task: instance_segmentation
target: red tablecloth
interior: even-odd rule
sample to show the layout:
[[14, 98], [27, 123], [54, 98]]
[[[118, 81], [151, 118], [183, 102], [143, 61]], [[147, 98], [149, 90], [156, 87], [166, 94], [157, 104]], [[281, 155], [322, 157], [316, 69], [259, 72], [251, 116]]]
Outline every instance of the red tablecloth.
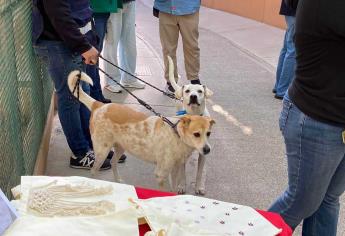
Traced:
[[[274, 225], [278, 228], [282, 229], [282, 233], [278, 235], [281, 236], [290, 236], [292, 235], [292, 231], [290, 227], [286, 224], [279, 214], [264, 211], [260, 210], [257, 210], [258, 212], [259, 213]], [[162, 192], [138, 187], [136, 187], [136, 191], [139, 199], [146, 199], [154, 197], [174, 196], [176, 194], [166, 192]], [[146, 223], [145, 225], [141, 225], [139, 228], [140, 236], [144, 236], [145, 233], [151, 229], [149, 227]]]

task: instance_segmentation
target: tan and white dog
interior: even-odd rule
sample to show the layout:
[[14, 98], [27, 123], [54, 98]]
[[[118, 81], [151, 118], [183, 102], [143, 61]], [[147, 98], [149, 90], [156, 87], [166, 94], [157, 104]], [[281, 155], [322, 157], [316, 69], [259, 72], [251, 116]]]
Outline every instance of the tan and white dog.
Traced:
[[[115, 181], [121, 182], [117, 167], [118, 160], [125, 151], [140, 159], [156, 164], [155, 175], [161, 189], [171, 173], [172, 187], [175, 191], [178, 180], [179, 171], [191, 154], [196, 149], [200, 153], [207, 154], [211, 148], [207, 141], [214, 121], [210, 118], [198, 116], [185, 116], [180, 119], [175, 118], [176, 126], [176, 130], [157, 116], [148, 116], [143, 113], [134, 110], [124, 105], [114, 103], [104, 104], [95, 100], [85, 93], [80, 86], [79, 89], [79, 100], [91, 110], [90, 127], [90, 131], [96, 158], [91, 171], [94, 175], [106, 158], [110, 150], [114, 147], [116, 151], [115, 157], [111, 160]], [[75, 87], [79, 71], [72, 71], [68, 77], [68, 86], [72, 93]], [[90, 77], [83, 72], [80, 79], [92, 85], [92, 81]], [[77, 90], [73, 95], [77, 97]]]
[[[172, 86], [175, 90], [175, 95], [177, 99], [182, 99], [182, 109], [186, 114], [191, 115], [198, 115], [206, 117], [210, 117], [209, 113], [206, 106], [206, 99], [212, 96], [213, 92], [204, 85], [196, 84], [190, 84], [179, 86], [174, 78], [174, 67], [173, 60], [168, 55], [169, 67], [169, 80]], [[196, 194], [204, 195], [205, 193], [206, 170], [205, 165], [206, 159], [204, 153], [199, 152], [198, 165], [196, 180], [195, 191]], [[186, 177], [181, 175], [181, 182], [179, 183], [178, 190], [179, 193], [184, 193], [186, 188]], [[183, 169], [181, 173], [186, 173]], [[181, 167], [185, 169], [185, 166]]]

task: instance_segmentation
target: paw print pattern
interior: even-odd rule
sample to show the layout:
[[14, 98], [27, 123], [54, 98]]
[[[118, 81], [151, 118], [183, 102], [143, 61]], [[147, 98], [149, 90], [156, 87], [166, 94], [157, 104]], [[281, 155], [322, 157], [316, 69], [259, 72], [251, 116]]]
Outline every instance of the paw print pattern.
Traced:
[[220, 203], [215, 201], [213, 203], [214, 205], [218, 205]]
[[230, 216], [230, 213], [225, 213], [226, 216]]
[[226, 222], [222, 220], [220, 221], [219, 222], [219, 223], [224, 225], [225, 223]]
[[238, 208], [237, 207], [233, 207], [232, 210], [238, 210]]
[[244, 232], [240, 231], [239, 234], [240, 235], [244, 236], [245, 235]]
[[203, 209], [207, 208], [203, 205], [199, 208]]
[[249, 221], [248, 226], [252, 226], [250, 227], [254, 226], [254, 224], [250, 222]]

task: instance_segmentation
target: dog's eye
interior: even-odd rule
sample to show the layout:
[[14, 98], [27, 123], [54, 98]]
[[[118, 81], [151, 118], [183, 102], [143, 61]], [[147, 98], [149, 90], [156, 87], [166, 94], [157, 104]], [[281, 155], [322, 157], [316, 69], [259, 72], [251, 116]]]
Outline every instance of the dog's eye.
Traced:
[[188, 88], [185, 92], [185, 93], [189, 93], [190, 91]]
[[194, 136], [198, 138], [200, 137], [200, 133], [194, 133]]
[[198, 94], [199, 92], [200, 94], [204, 92], [202, 90], [198, 90]]
[[207, 135], [208, 138], [211, 134], [211, 132], [207, 132], [206, 136]]

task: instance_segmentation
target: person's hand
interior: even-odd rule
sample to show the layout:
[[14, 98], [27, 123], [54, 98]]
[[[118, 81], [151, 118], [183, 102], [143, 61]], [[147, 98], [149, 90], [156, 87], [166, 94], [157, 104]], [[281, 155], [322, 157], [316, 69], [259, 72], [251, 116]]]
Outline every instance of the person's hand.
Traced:
[[84, 57], [84, 62], [85, 64], [94, 65], [96, 64], [98, 60], [99, 54], [98, 50], [95, 48], [93, 47], [87, 51], [83, 53], [82, 54], [83, 59]]

